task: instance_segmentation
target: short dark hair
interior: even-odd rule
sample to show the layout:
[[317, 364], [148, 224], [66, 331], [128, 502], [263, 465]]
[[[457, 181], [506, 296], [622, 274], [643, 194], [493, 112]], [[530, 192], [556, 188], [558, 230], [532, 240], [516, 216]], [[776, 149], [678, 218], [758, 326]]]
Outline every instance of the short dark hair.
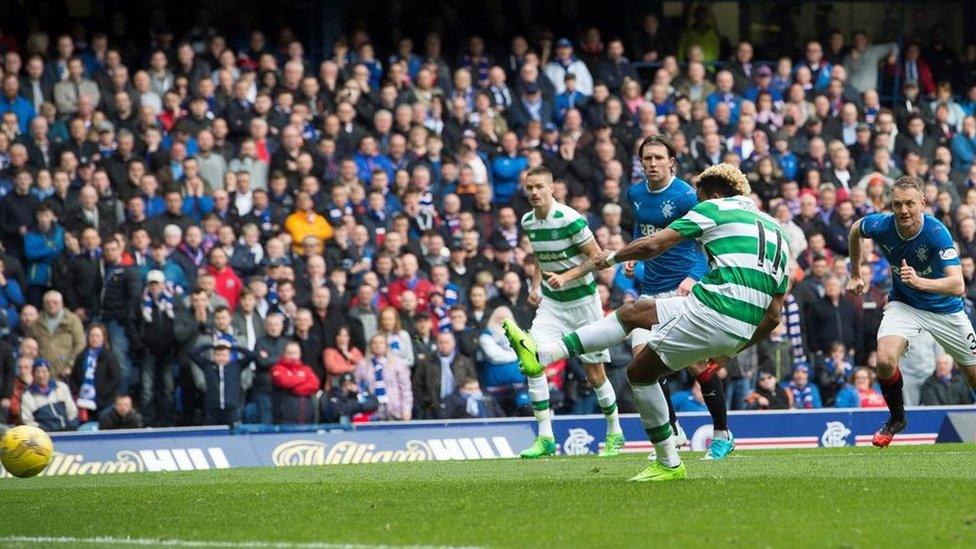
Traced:
[[647, 137], [642, 141], [638, 149], [638, 158], [642, 157], [645, 147], [653, 145], [662, 146], [667, 149], [669, 158], [676, 158], [676, 150], [674, 146], [668, 138], [661, 134], [656, 134]]
[[538, 166], [528, 170], [526, 173], [526, 177], [537, 176], [546, 176], [551, 182], [553, 179], [553, 175], [551, 171], [547, 167], [543, 166]]
[[909, 175], [904, 175], [895, 181], [892, 188], [895, 189], [909, 190], [913, 189], [921, 193], [924, 185], [920, 178]]

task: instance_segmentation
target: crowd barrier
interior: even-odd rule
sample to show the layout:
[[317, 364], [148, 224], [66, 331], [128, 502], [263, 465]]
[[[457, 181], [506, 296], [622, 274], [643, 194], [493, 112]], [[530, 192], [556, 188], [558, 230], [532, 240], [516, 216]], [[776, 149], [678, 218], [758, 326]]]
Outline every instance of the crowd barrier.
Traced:
[[[235, 434], [224, 427], [206, 427], [53, 434], [56, 454], [43, 474], [49, 476], [221, 469], [239, 467], [331, 465], [409, 461], [437, 461], [512, 458], [535, 437], [535, 426], [532, 418], [507, 418], [488, 420], [424, 421], [357, 425], [353, 427], [324, 426], [303, 431], [290, 429], [256, 433], [254, 429]], [[737, 449], [841, 447], [869, 445], [872, 434], [886, 418], [887, 410], [828, 409], [801, 411], [731, 412], [730, 425], [736, 437]], [[908, 410], [908, 428], [895, 438], [894, 444], [931, 444], [939, 442], [976, 442], [976, 406], [948, 406], [917, 408]], [[602, 416], [556, 416], [553, 426], [562, 455], [596, 454], [602, 444], [606, 426]], [[705, 450], [713, 431], [707, 413], [678, 414], [693, 450]], [[622, 415], [621, 422], [627, 441], [624, 452], [644, 453], [651, 449], [637, 415]], [[0, 468], [0, 477], [11, 476]]]

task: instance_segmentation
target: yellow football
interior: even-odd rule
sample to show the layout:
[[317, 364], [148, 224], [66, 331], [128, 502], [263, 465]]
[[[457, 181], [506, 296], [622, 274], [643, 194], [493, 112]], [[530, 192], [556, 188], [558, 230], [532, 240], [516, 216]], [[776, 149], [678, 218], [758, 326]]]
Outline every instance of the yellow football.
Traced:
[[35, 476], [45, 469], [51, 460], [53, 452], [53, 443], [49, 435], [39, 428], [28, 426], [18, 426], [9, 430], [0, 439], [0, 462], [5, 469], [14, 476], [23, 478]]

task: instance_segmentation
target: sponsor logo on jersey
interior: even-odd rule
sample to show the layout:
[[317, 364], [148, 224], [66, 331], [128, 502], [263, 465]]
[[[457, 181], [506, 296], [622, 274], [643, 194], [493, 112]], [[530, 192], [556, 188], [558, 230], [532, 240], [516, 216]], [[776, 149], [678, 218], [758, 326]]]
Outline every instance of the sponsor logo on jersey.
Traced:
[[651, 224], [639, 224], [641, 236], [649, 236], [654, 234], [660, 230], [660, 229], [655, 226]]

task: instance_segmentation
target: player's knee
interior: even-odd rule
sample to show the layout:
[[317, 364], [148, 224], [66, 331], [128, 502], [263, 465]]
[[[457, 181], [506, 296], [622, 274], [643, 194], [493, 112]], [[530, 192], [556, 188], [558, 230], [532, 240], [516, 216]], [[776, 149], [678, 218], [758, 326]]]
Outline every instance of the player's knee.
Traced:
[[591, 384], [595, 387], [603, 385], [607, 380], [604, 366], [602, 363], [598, 364], [591, 364], [583, 363], [585, 373]]
[[650, 384], [657, 382], [657, 378], [650, 369], [643, 366], [636, 360], [630, 363], [627, 368], [627, 374], [629, 382], [633, 384]]
[[628, 332], [636, 328], [650, 329], [656, 321], [651, 321], [656, 319], [656, 310], [653, 300], [641, 300], [625, 304], [618, 309], [616, 313], [620, 322]]
[[899, 359], [895, 353], [879, 349], [877, 353], [877, 366], [878, 376], [883, 379], [890, 377], [898, 365]]

